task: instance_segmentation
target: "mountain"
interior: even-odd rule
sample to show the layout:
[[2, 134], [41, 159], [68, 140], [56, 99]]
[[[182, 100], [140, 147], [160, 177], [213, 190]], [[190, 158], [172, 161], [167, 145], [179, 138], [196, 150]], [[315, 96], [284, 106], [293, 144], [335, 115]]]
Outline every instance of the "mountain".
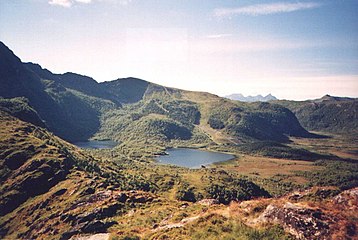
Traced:
[[36, 112], [48, 129], [60, 137], [71, 142], [88, 139], [92, 137], [103, 139], [111, 139], [123, 142], [141, 141], [147, 139], [160, 146], [170, 146], [177, 140], [200, 144], [211, 142], [218, 143], [215, 138], [216, 132], [221, 132], [229, 141], [234, 143], [260, 140], [287, 141], [287, 135], [298, 136], [310, 136], [299, 124], [295, 116], [288, 109], [272, 104], [262, 105], [258, 103], [248, 104], [231, 102], [212, 94], [197, 92], [191, 92], [158, 85], [137, 78], [128, 78], [99, 83], [90, 77], [73, 73], [55, 74], [37, 64], [31, 63], [23, 63], [2, 43], [0, 47], [2, 58], [1, 66], [0, 96], [5, 98], [24, 97], [28, 99], [29, 104]]
[[290, 109], [297, 117], [302, 126], [311, 131], [316, 131], [332, 133], [349, 133], [354, 134], [358, 133], [358, 99], [354, 98], [337, 97], [326, 95], [319, 99], [303, 101], [289, 101], [285, 100], [275, 101], [276, 104], [279, 104]]
[[99, 111], [94, 104], [101, 105], [111, 104], [97, 98], [83, 98], [82, 95], [75, 91], [67, 89], [60, 84], [52, 80], [44, 79], [40, 78], [36, 73], [28, 69], [17, 56], [2, 43], [0, 43], [0, 73], [1, 77], [0, 82], [0, 96], [4, 98], [24, 97], [28, 99], [30, 105], [38, 114], [48, 128], [57, 135], [65, 139], [72, 141], [87, 139], [94, 134], [99, 127]]
[[269, 94], [266, 96], [259, 95], [253, 96], [249, 96], [245, 97], [245, 96], [239, 93], [235, 93], [237, 94], [231, 94], [224, 97], [232, 100], [236, 100], [244, 102], [266, 102], [274, 100], [277, 100], [277, 98], [270, 94]]

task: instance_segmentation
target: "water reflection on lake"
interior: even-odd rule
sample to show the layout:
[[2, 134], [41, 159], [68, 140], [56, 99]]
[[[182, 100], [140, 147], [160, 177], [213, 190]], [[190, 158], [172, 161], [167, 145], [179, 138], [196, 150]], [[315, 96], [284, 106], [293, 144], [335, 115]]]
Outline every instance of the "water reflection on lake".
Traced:
[[216, 162], [220, 162], [229, 160], [235, 158], [235, 156], [230, 154], [198, 150], [197, 149], [179, 148], [173, 148], [167, 150], [168, 155], [162, 155], [157, 157], [156, 159], [159, 163], [166, 164], [170, 164], [184, 167], [193, 168], [199, 168], [203, 165], [208, 165]]

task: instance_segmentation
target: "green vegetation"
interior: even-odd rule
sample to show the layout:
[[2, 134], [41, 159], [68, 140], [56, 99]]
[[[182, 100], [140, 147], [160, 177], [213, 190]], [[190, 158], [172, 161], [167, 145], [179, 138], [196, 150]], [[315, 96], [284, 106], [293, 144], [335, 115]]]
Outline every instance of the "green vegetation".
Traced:
[[309, 181], [309, 186], [334, 186], [338, 187], [342, 190], [353, 188], [358, 186], [358, 162], [354, 161], [350, 162], [342, 161], [319, 161], [314, 164], [320, 166], [324, 166], [323, 170], [306, 172], [307, 171], [297, 172], [298, 175], [306, 177]]
[[152, 234], [148, 239], [218, 239], [232, 240], [235, 239], [243, 239], [247, 240], [252, 239], [262, 240], [275, 239], [290, 239], [284, 232], [280, 227], [275, 227], [258, 230], [254, 230], [248, 227], [243, 223], [239, 221], [233, 219], [229, 219], [221, 215], [215, 214], [211, 214], [207, 216], [200, 219], [196, 222], [192, 224], [189, 224], [182, 228], [174, 228]]

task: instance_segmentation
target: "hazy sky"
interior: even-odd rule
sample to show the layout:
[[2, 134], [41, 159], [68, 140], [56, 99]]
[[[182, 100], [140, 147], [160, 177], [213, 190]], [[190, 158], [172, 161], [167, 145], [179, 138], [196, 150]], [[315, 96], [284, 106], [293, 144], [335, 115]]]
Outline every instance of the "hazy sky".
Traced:
[[220, 95], [233, 93], [254, 94], [272, 94], [280, 98], [293, 99], [319, 98], [325, 94], [358, 97], [358, 0], [266, 1], [244, 0], [0, 0], [0, 39], [8, 46], [25, 62], [35, 62], [57, 74], [69, 71], [91, 76], [98, 81], [112, 80], [122, 77], [133, 76], [167, 86], [191, 90], [206, 91]]

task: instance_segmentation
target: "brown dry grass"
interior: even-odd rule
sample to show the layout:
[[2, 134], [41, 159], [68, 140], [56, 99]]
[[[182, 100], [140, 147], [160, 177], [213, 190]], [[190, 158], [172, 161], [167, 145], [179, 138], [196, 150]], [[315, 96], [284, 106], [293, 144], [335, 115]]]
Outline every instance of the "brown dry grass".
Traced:
[[[242, 175], [257, 176], [268, 178], [272, 177], [278, 174], [291, 175], [294, 177], [294, 171], [311, 171], [320, 169], [320, 166], [314, 166], [312, 162], [306, 161], [301, 161], [285, 159], [270, 158], [266, 157], [244, 155], [237, 159], [231, 166], [226, 166], [229, 168], [236, 171]], [[303, 182], [305, 182], [304, 178], [296, 177], [292, 180]]]

